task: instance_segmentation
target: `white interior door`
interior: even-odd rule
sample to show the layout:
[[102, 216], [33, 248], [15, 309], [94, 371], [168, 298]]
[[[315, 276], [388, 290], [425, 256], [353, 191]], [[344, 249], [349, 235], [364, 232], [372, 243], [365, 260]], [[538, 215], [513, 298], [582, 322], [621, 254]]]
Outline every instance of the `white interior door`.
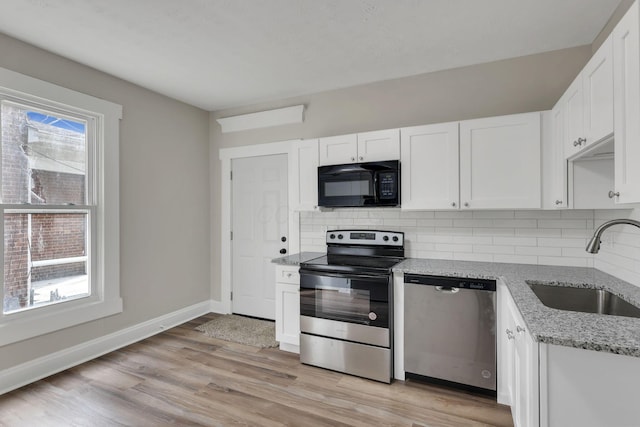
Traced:
[[267, 319], [275, 319], [275, 265], [271, 263], [272, 259], [280, 256], [281, 249], [288, 250], [289, 237], [288, 232], [287, 177], [288, 162], [286, 154], [242, 158], [232, 160], [232, 312]]

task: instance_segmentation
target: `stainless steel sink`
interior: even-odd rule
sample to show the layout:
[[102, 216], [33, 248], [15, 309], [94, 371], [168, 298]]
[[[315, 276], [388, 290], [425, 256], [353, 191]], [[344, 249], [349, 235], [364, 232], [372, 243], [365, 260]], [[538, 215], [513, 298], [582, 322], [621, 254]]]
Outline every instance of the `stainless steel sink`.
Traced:
[[545, 306], [556, 309], [580, 312], [611, 315], [640, 318], [640, 309], [607, 290], [587, 288], [580, 288], [564, 286], [559, 286], [536, 283], [528, 283], [533, 292]]

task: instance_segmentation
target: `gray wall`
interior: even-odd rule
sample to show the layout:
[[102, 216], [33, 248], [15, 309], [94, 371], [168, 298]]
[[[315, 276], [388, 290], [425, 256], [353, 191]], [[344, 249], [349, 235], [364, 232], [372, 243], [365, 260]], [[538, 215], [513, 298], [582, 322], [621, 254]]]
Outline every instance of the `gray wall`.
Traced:
[[209, 251], [209, 113], [157, 94], [0, 34], [0, 66], [21, 73], [123, 105], [120, 140], [120, 224], [121, 260], [120, 283], [125, 311], [121, 314], [0, 348], [0, 370], [34, 359], [203, 301], [210, 299]]
[[[310, 138], [389, 128], [417, 125], [550, 109], [577, 75], [591, 55], [592, 47], [589, 45], [568, 49], [404, 78], [282, 100], [215, 112], [211, 114], [210, 130], [211, 146], [212, 262], [212, 298], [220, 300], [220, 196], [221, 180], [218, 153], [220, 148], [240, 146], [300, 138]], [[264, 129], [222, 134], [216, 118], [272, 109], [297, 104], [306, 104], [304, 123]]]

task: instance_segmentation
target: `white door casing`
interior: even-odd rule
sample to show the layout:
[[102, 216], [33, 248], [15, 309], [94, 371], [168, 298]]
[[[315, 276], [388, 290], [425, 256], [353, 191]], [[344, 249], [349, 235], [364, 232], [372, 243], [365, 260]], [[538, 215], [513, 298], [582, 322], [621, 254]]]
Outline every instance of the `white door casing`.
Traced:
[[[221, 176], [221, 221], [220, 258], [220, 271], [212, 270], [212, 293], [214, 297], [212, 302], [211, 311], [219, 313], [232, 313], [231, 299], [232, 265], [232, 243], [231, 239], [232, 223], [232, 204], [231, 167], [233, 159], [280, 154], [289, 155], [291, 145], [295, 140], [287, 141], [220, 149], [219, 156], [222, 166], [220, 170]], [[288, 253], [294, 253], [299, 252], [299, 213], [288, 212]], [[218, 300], [215, 296], [217, 284], [215, 278], [217, 274], [220, 279], [220, 295]], [[272, 258], [282, 256], [277, 252]], [[212, 266], [217, 265], [212, 261]]]

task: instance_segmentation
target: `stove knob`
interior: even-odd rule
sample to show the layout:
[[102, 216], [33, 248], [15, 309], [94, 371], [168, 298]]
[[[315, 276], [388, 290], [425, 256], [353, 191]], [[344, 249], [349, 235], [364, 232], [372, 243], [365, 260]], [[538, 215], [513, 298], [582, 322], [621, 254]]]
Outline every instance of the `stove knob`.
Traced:
[[397, 236], [394, 236], [393, 239], [394, 242], [397, 242], [399, 240]]
[[329, 237], [331, 238], [329, 239], [335, 239], [336, 235], [335, 237], [335, 234], [331, 234]]
[[342, 234], [338, 234], [338, 239], [341, 239], [339, 240], [343, 239], [343, 235]]
[[383, 239], [385, 242], [389, 240], [389, 237], [385, 235], [384, 237], [383, 235]]

